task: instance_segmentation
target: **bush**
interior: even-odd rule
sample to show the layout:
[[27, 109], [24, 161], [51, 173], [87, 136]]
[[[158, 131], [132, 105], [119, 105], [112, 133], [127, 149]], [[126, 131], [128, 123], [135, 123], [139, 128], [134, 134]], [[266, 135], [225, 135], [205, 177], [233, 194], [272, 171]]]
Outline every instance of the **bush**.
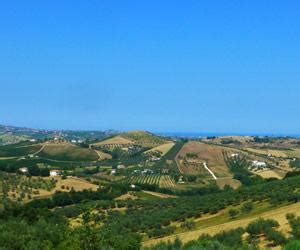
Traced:
[[267, 233], [267, 231], [273, 228], [275, 228], [279, 226], [278, 222], [274, 220], [270, 219], [261, 219], [261, 218], [253, 222], [248, 225], [246, 230], [250, 235], [252, 237], [256, 237], [259, 235]]
[[244, 203], [241, 209], [242, 212], [245, 213], [249, 213], [253, 210], [254, 206], [252, 202], [247, 202], [245, 203]]
[[228, 212], [230, 218], [232, 219], [236, 217], [239, 213], [240, 212], [236, 209], [230, 209]]

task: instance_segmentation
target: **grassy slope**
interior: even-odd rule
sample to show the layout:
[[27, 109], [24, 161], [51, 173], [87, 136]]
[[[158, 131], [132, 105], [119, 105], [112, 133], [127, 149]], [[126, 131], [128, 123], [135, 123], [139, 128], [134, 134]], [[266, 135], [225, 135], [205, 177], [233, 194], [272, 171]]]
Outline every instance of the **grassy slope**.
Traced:
[[142, 146], [151, 148], [154, 147], [171, 142], [162, 137], [158, 136], [155, 135], [148, 132], [142, 131], [130, 131], [132, 132], [123, 133], [112, 137], [90, 145], [95, 146], [100, 146], [110, 144], [137, 144], [142, 145]]
[[167, 139], [159, 136], [157, 136], [148, 132], [142, 131], [130, 131], [132, 132], [125, 133], [121, 135], [123, 137], [134, 141], [138, 144], [142, 144], [146, 146], [152, 147], [167, 143], [168, 142], [170, 142]]
[[72, 144], [66, 143], [62, 144], [47, 144], [44, 148], [38, 155], [45, 158], [62, 161], [95, 161], [99, 158], [97, 154], [94, 150], [86, 148], [82, 148], [78, 146]]
[[280, 224], [280, 228], [283, 232], [288, 233], [289, 227], [285, 217], [287, 213], [294, 213], [299, 216], [300, 214], [300, 203], [293, 204], [275, 208], [272, 209], [267, 203], [262, 203], [254, 210], [249, 214], [240, 216], [233, 220], [228, 218], [227, 211], [228, 213], [228, 208], [214, 216], [209, 216], [199, 219], [196, 223], [196, 229], [190, 231], [182, 232], [178, 232], [172, 235], [161, 238], [148, 240], [143, 243], [146, 246], [154, 245], [160, 242], [174, 241], [178, 237], [184, 242], [196, 239], [203, 234], [209, 234], [213, 235], [223, 231], [225, 231], [236, 228], [246, 226], [252, 221], [256, 220], [258, 218], [272, 219], [276, 219]]

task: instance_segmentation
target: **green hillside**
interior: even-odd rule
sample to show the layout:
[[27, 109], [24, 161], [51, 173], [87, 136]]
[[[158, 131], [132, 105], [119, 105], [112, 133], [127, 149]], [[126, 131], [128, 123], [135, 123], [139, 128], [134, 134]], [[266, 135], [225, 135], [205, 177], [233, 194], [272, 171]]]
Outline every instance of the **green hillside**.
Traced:
[[33, 144], [26, 142], [21, 142], [23, 143], [14, 144], [10, 145], [0, 146], [0, 157], [12, 157], [25, 156], [31, 154], [33, 154], [39, 150], [42, 146], [42, 144]]
[[135, 143], [144, 145], [153, 146], [157, 146], [165, 143], [169, 141], [165, 138], [158, 136], [146, 131], [131, 131], [126, 133], [121, 134], [122, 137], [135, 141]]
[[42, 151], [38, 154], [40, 157], [61, 161], [96, 161], [99, 157], [95, 151], [87, 148], [83, 148], [69, 143], [65, 143], [61, 144], [47, 144]]

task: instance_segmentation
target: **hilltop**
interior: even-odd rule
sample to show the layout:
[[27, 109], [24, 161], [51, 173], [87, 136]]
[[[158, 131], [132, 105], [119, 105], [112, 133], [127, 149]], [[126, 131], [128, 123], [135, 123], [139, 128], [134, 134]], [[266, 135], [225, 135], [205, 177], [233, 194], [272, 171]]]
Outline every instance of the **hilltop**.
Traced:
[[154, 147], [168, 142], [169, 140], [163, 137], [159, 136], [156, 135], [146, 131], [128, 131], [130, 132], [123, 133], [113, 136], [109, 138], [96, 143], [91, 144], [95, 146], [104, 145], [111, 145], [109, 146], [118, 145], [127, 145], [131, 144], [140, 145], [146, 147]]

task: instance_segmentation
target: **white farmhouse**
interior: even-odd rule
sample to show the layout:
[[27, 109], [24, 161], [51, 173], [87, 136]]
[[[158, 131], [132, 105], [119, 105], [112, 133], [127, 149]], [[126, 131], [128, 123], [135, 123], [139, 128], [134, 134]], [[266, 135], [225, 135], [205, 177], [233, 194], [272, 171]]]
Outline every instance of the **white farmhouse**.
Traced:
[[50, 176], [53, 177], [59, 176], [61, 173], [61, 171], [59, 170], [50, 170]]
[[120, 164], [120, 165], [117, 166], [117, 169], [125, 169], [125, 165]]
[[28, 168], [26, 167], [21, 167], [23, 168], [19, 168], [19, 170], [20, 172], [26, 174], [24, 173], [28, 173]]
[[267, 166], [266, 162], [261, 162], [256, 160], [252, 162], [252, 166], [255, 167], [263, 168]]

